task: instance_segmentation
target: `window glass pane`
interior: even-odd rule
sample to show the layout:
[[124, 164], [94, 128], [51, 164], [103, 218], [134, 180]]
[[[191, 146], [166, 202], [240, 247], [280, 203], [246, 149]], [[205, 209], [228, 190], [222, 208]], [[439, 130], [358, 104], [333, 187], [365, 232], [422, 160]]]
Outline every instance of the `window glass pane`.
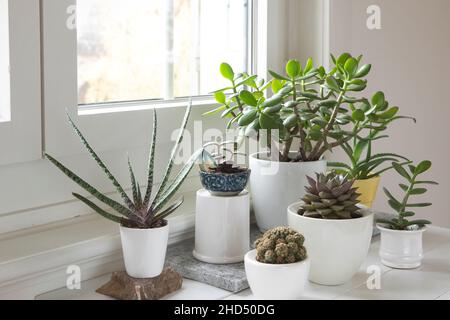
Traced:
[[10, 121], [10, 84], [9, 61], [9, 30], [8, 7], [8, 0], [0, 0], [0, 122]]
[[220, 63], [226, 61], [230, 63], [238, 70], [246, 70], [247, 64], [248, 22], [248, 0], [127, 0], [78, 0], [78, 84], [80, 104], [156, 99], [169, 99], [188, 96], [205, 95], [224, 84], [218, 71]]

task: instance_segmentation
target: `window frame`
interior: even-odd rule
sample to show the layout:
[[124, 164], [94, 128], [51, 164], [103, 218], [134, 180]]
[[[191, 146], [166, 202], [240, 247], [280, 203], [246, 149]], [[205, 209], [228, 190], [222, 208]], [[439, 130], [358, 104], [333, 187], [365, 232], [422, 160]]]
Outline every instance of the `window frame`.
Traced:
[[40, 23], [39, 0], [9, 0], [8, 4], [9, 26], [9, 60], [10, 78], [9, 85], [10, 117], [9, 121], [0, 122], [0, 137], [2, 152], [0, 152], [0, 166], [36, 160], [41, 158], [42, 154], [41, 139], [41, 96]]
[[[140, 128], [142, 132], [147, 132], [152, 119], [149, 111], [154, 108], [170, 110], [168, 118], [181, 119], [179, 108], [186, 107], [187, 103], [187, 98], [180, 98], [172, 100], [155, 100], [133, 101], [121, 103], [108, 103], [85, 105], [78, 105], [77, 78], [77, 32], [68, 28], [61, 28], [70, 16], [68, 8], [75, 6], [77, 0], [42, 0], [44, 80], [45, 114], [45, 123], [44, 127], [45, 137], [45, 150], [57, 156], [69, 156], [79, 154], [83, 152], [79, 147], [79, 143], [65, 120], [67, 112], [85, 131], [98, 132], [100, 137], [115, 136], [114, 144], [107, 142], [103, 139], [93, 140], [100, 151], [107, 151], [142, 147], [147, 144], [146, 137], [142, 138], [134, 129], [122, 130], [123, 137], [116, 137], [117, 128], [125, 121], [132, 123], [134, 128]], [[198, 96], [193, 98], [193, 106], [206, 110], [216, 105], [212, 96]], [[253, 20], [254, 8], [252, 4], [255, 0], [249, 0], [249, 21]], [[253, 45], [249, 43], [249, 61], [253, 56]], [[102, 127], [99, 131], [99, 121], [101, 121]], [[249, 62], [249, 68], [254, 67]], [[59, 79], [65, 79], [64, 83]]]

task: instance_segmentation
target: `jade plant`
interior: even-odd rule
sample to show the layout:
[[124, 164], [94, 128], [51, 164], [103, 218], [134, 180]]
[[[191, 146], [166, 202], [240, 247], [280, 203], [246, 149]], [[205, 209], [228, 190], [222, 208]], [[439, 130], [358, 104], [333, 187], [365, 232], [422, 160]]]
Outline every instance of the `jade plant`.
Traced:
[[188, 122], [191, 110], [191, 105], [189, 105], [184, 118], [179, 135], [174, 146], [161, 183], [153, 196], [154, 169], [158, 122], [156, 111], [154, 111], [153, 126], [153, 133], [148, 164], [148, 173], [146, 183], [146, 189], [142, 190], [135, 176], [130, 159], [128, 162], [128, 167], [131, 179], [132, 197], [127, 194], [124, 189], [90, 145], [86, 139], [70, 117], [68, 117], [70, 123], [91, 156], [99, 166], [106, 176], [112, 183], [118, 193], [122, 198], [123, 204], [112, 199], [91, 185], [50, 155], [46, 154], [47, 159], [49, 160], [69, 178], [91, 195], [91, 196], [110, 208], [113, 213], [103, 209], [99, 206], [87, 198], [77, 193], [72, 193], [76, 198], [81, 201], [97, 213], [105, 218], [127, 227], [141, 229], [148, 229], [160, 227], [166, 225], [165, 219], [183, 204], [183, 198], [178, 199], [175, 203], [167, 207], [166, 206], [179, 189], [191, 170], [201, 153], [201, 150], [196, 152], [187, 162], [172, 181], [168, 181], [175, 163], [175, 158], [181, 144], [184, 131]]
[[268, 231], [259, 239], [255, 242], [256, 252], [256, 260], [259, 262], [269, 264], [289, 264], [299, 262], [307, 259], [307, 251], [303, 244], [305, 240], [304, 236], [292, 229], [285, 227], [279, 227]]
[[406, 180], [406, 184], [404, 183], [399, 184], [399, 186], [404, 193], [402, 198], [399, 201], [387, 188], [383, 188], [385, 193], [388, 198], [388, 203], [391, 208], [397, 212], [397, 217], [390, 219], [380, 219], [376, 221], [379, 223], [385, 225], [389, 228], [395, 230], [408, 230], [416, 228], [422, 228], [426, 225], [431, 224], [431, 222], [427, 220], [407, 220], [415, 215], [415, 212], [411, 211], [415, 208], [419, 208], [428, 207], [432, 205], [431, 203], [411, 203], [410, 201], [411, 197], [425, 194], [428, 190], [423, 186], [430, 185], [436, 185], [439, 183], [432, 181], [427, 181], [419, 180], [419, 176], [430, 170], [432, 163], [428, 160], [420, 162], [417, 166], [411, 165], [408, 166], [408, 170], [397, 163], [392, 164], [394, 168], [401, 177]]
[[363, 217], [358, 206], [360, 194], [357, 193], [357, 189], [352, 187], [355, 180], [348, 179], [344, 176], [340, 175], [335, 172], [331, 172], [327, 174], [316, 174], [316, 179], [307, 176], [310, 185], [306, 188], [306, 193], [302, 200], [303, 201], [297, 214], [310, 218], [327, 219], [350, 219]]
[[[271, 70], [272, 81], [267, 82], [255, 75], [244, 73], [235, 73], [229, 64], [223, 63], [220, 69], [222, 76], [229, 82], [229, 86], [214, 92], [216, 100], [220, 103], [219, 107], [205, 114], [208, 115], [220, 113], [223, 118], [228, 119], [228, 128], [237, 125], [244, 136], [261, 138], [263, 129], [267, 132], [267, 145], [277, 153], [279, 160], [283, 162], [316, 161], [321, 159], [326, 152], [349, 143], [354, 139], [361, 138], [366, 130], [379, 130], [397, 118], [397, 107], [390, 108], [387, 103], [370, 104], [367, 99], [358, 97], [367, 87], [366, 76], [371, 72], [371, 64], [362, 64], [362, 56], [353, 57], [346, 52], [337, 58], [332, 57], [333, 67], [328, 71], [322, 66], [315, 67], [311, 58], [303, 65], [298, 60], [291, 60], [287, 63], [284, 76]], [[273, 142], [275, 130], [278, 132], [278, 141]], [[269, 97], [269, 88], [273, 94]]]

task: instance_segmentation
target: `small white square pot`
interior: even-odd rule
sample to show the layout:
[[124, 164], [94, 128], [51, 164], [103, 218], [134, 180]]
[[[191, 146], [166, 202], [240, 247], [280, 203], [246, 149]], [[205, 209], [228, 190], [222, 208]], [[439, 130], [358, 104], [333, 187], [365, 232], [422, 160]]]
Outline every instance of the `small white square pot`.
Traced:
[[150, 229], [133, 229], [120, 226], [120, 231], [123, 251], [123, 255], [127, 274], [131, 277], [141, 279], [158, 277], [162, 272], [164, 267], [167, 248], [169, 235], [169, 222], [165, 227]]
[[367, 256], [372, 238], [374, 215], [370, 210], [362, 210], [364, 216], [356, 219], [336, 220], [317, 219], [302, 216], [297, 213], [301, 205], [301, 202], [291, 205], [288, 209], [288, 224], [293, 229], [305, 236], [305, 244], [311, 263], [310, 281], [318, 284], [331, 286], [344, 284], [350, 280], [357, 272]]
[[376, 225], [381, 232], [381, 241], [379, 255], [380, 253], [381, 262], [388, 267], [399, 269], [413, 269], [421, 266], [423, 257], [423, 248], [422, 244], [423, 238], [423, 234], [426, 230], [425, 227], [418, 230], [410, 230], [406, 231], [387, 229], [380, 225]]
[[245, 269], [249, 285], [256, 299], [263, 300], [294, 300], [302, 298], [308, 278], [310, 269], [310, 262], [309, 258], [301, 262], [289, 264], [267, 264], [256, 261], [256, 250], [248, 252], [245, 258]]

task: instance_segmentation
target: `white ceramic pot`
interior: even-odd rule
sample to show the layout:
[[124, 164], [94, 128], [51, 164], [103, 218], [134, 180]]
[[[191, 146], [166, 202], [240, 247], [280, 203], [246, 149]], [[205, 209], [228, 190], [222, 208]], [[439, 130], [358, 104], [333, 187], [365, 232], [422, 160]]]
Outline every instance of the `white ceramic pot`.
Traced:
[[256, 299], [265, 300], [293, 300], [302, 298], [310, 269], [310, 262], [309, 258], [298, 263], [277, 265], [261, 263], [256, 260], [256, 250], [248, 252], [245, 258], [245, 269], [249, 285]]
[[240, 262], [244, 261], [244, 256], [250, 249], [250, 197], [247, 191], [242, 192], [240, 195], [231, 197], [214, 196], [209, 192], [203, 189], [197, 192], [195, 235], [195, 249], [193, 254], [196, 259], [207, 263], [216, 264], [227, 264]]
[[422, 239], [423, 234], [426, 230], [426, 228], [422, 228], [418, 230], [412, 230], [404, 231], [387, 229], [379, 225], [377, 227], [381, 232], [380, 257], [383, 264], [389, 267], [400, 269], [412, 269], [420, 267], [422, 263], [423, 255]]
[[258, 159], [258, 154], [255, 154], [250, 157], [250, 168], [252, 172], [250, 179], [252, 199], [257, 222], [259, 229], [264, 232], [270, 229], [281, 226], [287, 226], [286, 211], [287, 207], [294, 202], [302, 198], [305, 194], [305, 188], [308, 184], [306, 176], [315, 177], [315, 173], [325, 173], [327, 169], [327, 162], [323, 161], [292, 163], [283, 163], [270, 161], [264, 155], [260, 154], [261, 159]]
[[305, 244], [311, 263], [310, 281], [324, 285], [340, 285], [345, 283], [351, 279], [356, 273], [367, 256], [371, 241], [373, 229], [374, 213], [365, 209], [363, 218], [343, 220], [330, 220], [310, 218], [302, 216], [297, 213], [301, 203], [292, 204], [288, 209], [288, 223], [290, 227], [304, 235], [305, 239]]
[[167, 248], [169, 235], [169, 223], [165, 227], [150, 229], [132, 229], [121, 226], [120, 230], [124, 260], [127, 274], [131, 277], [136, 278], [153, 278], [159, 276], [162, 272], [164, 267]]

